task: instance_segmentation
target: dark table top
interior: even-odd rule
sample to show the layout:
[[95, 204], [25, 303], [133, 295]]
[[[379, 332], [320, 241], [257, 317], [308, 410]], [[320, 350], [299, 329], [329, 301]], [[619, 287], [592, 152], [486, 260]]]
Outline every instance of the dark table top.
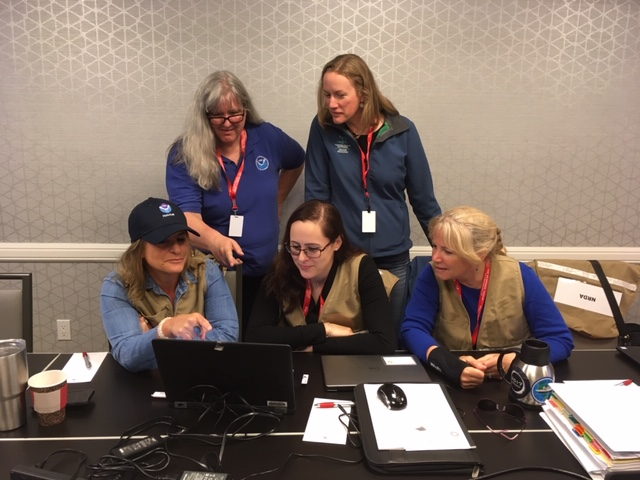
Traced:
[[[29, 411], [26, 425], [11, 432], [0, 432], [0, 472], [7, 472], [16, 464], [34, 464], [58, 448], [76, 448], [86, 453], [93, 463], [112, 448], [124, 432], [144, 423], [171, 416], [178, 425], [189, 427], [196, 433], [222, 433], [225, 423], [216, 424], [214, 416], [207, 416], [198, 423], [199, 411], [169, 408], [165, 400], [151, 398], [152, 392], [164, 390], [158, 372], [129, 373], [108, 355], [90, 384], [72, 384], [69, 389], [90, 387], [96, 390], [90, 405], [67, 409], [67, 417], [61, 425], [40, 428], [35, 413]], [[294, 414], [284, 416], [273, 435], [249, 441], [232, 440], [225, 446], [221, 470], [233, 473], [234, 479], [283, 465], [290, 453], [325, 456], [353, 461], [362, 458], [362, 450], [348, 445], [332, 445], [303, 442], [302, 437], [314, 399], [318, 397], [353, 400], [353, 392], [328, 392], [324, 390], [320, 356], [310, 353], [294, 353], [294, 362], [297, 406]], [[489, 381], [473, 390], [464, 390], [446, 383], [430, 370], [431, 379], [444, 383], [453, 403], [461, 414], [488, 472], [530, 464], [553, 466], [584, 474], [582, 468], [535, 411], [527, 411], [527, 428], [514, 442], [490, 433], [472, 412], [479, 398], [489, 397], [502, 405], [508, 401], [509, 385], [503, 381]], [[555, 365], [556, 381], [586, 379], [616, 379], [629, 378], [640, 384], [640, 371], [614, 350], [575, 351], [569, 360]], [[331, 475], [341, 478], [365, 478], [392, 477], [376, 473], [361, 464], [351, 465], [325, 458], [294, 457], [289, 460], [284, 470], [267, 478], [327, 478]], [[49, 368], [63, 368], [71, 355], [29, 354], [30, 375], [44, 368], [54, 359]], [[194, 454], [220, 450], [219, 446], [197, 445], [179, 444], [175, 447]], [[175, 468], [198, 470], [197, 465], [187, 460], [175, 463]], [[270, 427], [258, 421], [247, 428], [256, 433]], [[66, 465], [59, 466], [62, 472], [75, 460], [56, 459]], [[303, 386], [300, 381], [304, 373], [309, 374], [309, 383]], [[521, 473], [514, 478], [533, 478]]]

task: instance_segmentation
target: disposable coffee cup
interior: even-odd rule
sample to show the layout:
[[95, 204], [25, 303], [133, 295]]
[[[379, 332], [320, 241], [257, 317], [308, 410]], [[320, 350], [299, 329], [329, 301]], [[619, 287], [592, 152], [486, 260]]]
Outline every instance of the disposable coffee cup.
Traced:
[[38, 373], [29, 378], [28, 383], [34, 410], [37, 412], [40, 426], [51, 426], [59, 424], [64, 421], [65, 417], [68, 390], [67, 377], [66, 373], [60, 370], [49, 370]]
[[26, 401], [25, 392], [27, 387], [28, 371], [25, 339], [9, 339], [0, 341], [0, 431], [15, 430], [26, 423]]

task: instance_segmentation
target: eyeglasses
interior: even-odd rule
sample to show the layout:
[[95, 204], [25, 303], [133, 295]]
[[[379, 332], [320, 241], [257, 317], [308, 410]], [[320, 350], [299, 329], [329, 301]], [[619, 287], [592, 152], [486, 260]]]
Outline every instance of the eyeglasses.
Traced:
[[[508, 404], [504, 406], [500, 406], [493, 400], [485, 398], [478, 401], [476, 408], [474, 409], [474, 413], [476, 416], [485, 426], [489, 430], [493, 433], [499, 434], [505, 438], [511, 441], [515, 440], [524, 429], [526, 427], [527, 421], [523, 408], [515, 404]], [[485, 411], [487, 415], [506, 415], [506, 418], [516, 420], [519, 425], [519, 431], [514, 433], [508, 434], [512, 429], [495, 429], [490, 427], [486, 421], [480, 414]]]
[[332, 243], [331, 240], [328, 244], [321, 248], [319, 247], [308, 247], [303, 249], [298, 245], [285, 244], [286, 250], [293, 256], [299, 256], [302, 251], [308, 258], [317, 258], [321, 256], [321, 253]]
[[214, 125], [222, 125], [228, 120], [232, 124], [240, 123], [243, 119], [247, 110], [245, 110], [240, 113], [234, 113], [228, 116], [216, 115], [208, 115], [209, 121]]

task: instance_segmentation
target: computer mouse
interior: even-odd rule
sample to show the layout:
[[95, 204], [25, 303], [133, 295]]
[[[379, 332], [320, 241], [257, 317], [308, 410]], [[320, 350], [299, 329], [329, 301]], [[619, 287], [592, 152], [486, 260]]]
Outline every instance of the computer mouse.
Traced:
[[400, 410], [406, 408], [407, 404], [407, 399], [403, 390], [397, 385], [389, 383], [385, 383], [380, 386], [378, 390], [378, 396], [382, 403], [390, 410]]

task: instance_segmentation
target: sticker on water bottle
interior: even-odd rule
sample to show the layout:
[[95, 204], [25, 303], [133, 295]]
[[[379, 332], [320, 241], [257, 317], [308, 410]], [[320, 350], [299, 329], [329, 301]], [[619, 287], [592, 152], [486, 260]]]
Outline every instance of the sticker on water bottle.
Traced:
[[538, 404], [542, 404], [550, 397], [552, 389], [550, 385], [554, 380], [550, 377], [542, 377], [533, 384], [531, 391], [532, 396]]

